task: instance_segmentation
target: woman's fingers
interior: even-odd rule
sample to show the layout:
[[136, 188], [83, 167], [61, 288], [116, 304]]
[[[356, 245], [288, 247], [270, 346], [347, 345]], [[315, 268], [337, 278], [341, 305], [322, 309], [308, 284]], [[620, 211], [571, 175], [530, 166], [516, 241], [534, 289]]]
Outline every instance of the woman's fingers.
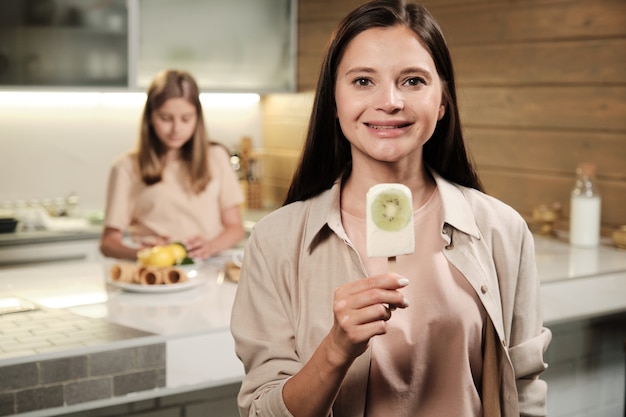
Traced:
[[343, 307], [343, 302], [347, 308], [358, 310], [376, 304], [384, 304], [391, 306], [403, 308], [408, 306], [408, 302], [399, 290], [409, 284], [408, 280], [394, 273], [389, 273], [361, 279], [337, 288], [335, 292], [335, 303]]
[[392, 317], [392, 310], [389, 306], [407, 307], [408, 303], [399, 289], [409, 284], [407, 280], [394, 273], [389, 273], [352, 282], [336, 289], [333, 307], [335, 322], [332, 333], [332, 338], [337, 346], [341, 347], [347, 357], [354, 357], [362, 354], [372, 336], [386, 333], [387, 321]]

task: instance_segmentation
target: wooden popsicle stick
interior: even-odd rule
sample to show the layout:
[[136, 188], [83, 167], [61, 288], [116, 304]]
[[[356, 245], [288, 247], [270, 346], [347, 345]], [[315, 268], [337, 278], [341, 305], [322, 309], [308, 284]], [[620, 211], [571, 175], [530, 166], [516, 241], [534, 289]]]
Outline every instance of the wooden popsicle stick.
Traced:
[[[396, 272], [397, 260], [396, 256], [391, 256], [389, 257], [388, 258], [388, 268], [389, 272]], [[388, 307], [390, 311], [394, 311], [396, 308], [396, 306], [390, 304]]]
[[391, 256], [389, 257], [388, 258], [388, 268], [389, 272], [394, 272], [396, 271], [396, 267], [397, 261], [396, 256]]

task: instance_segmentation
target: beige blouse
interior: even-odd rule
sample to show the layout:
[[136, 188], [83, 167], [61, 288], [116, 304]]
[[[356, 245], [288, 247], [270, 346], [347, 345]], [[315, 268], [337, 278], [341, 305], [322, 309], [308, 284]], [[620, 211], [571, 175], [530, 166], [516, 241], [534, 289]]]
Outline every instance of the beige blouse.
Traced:
[[[468, 281], [444, 256], [445, 241], [440, 235], [440, 226], [444, 220], [440, 194], [436, 191], [427, 203], [414, 212], [414, 226], [416, 241], [414, 254], [398, 256], [396, 272], [410, 280], [409, 286], [401, 289], [409, 303], [409, 308], [395, 310], [387, 324], [387, 333], [371, 339], [371, 366], [369, 374], [366, 417], [463, 416], [481, 416], [481, 401], [479, 390], [482, 371], [481, 340], [485, 311]], [[388, 271], [387, 258], [368, 258], [366, 254], [365, 219], [356, 218], [342, 210], [343, 226], [361, 258], [369, 276], [384, 273]], [[449, 397], [452, 401], [440, 401]]]
[[111, 169], [109, 180], [104, 225], [113, 228], [129, 232], [133, 240], [140, 240], [152, 236], [164, 236], [173, 241], [184, 240], [197, 235], [210, 239], [222, 232], [221, 210], [241, 204], [245, 200], [235, 172], [231, 166], [227, 151], [220, 146], [212, 145], [209, 150], [209, 162], [212, 179], [202, 193], [194, 194], [184, 185], [187, 174], [181, 161], [174, 161], [167, 164], [160, 182], [150, 186], [145, 185], [139, 175], [136, 154], [127, 154], [115, 161]]

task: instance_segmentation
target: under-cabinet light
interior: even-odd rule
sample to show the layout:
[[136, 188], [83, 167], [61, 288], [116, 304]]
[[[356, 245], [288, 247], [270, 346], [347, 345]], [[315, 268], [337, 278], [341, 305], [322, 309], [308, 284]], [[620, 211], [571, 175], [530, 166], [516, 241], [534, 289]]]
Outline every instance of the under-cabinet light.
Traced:
[[[142, 92], [26, 92], [5, 91], [0, 93], [0, 107], [14, 108], [19, 107], [77, 107], [81, 108], [102, 106], [107, 107], [141, 107], [145, 103], [146, 94]], [[215, 108], [227, 108], [248, 107], [254, 105], [260, 101], [259, 93], [201, 93], [200, 98], [203, 106]]]
[[260, 97], [259, 94], [251, 93], [200, 93], [200, 99], [203, 106], [212, 107], [245, 107], [254, 105], [260, 101]]
[[101, 93], [93, 92], [0, 92], [0, 106], [12, 108], [19, 107], [93, 107], [97, 106], [101, 99]]

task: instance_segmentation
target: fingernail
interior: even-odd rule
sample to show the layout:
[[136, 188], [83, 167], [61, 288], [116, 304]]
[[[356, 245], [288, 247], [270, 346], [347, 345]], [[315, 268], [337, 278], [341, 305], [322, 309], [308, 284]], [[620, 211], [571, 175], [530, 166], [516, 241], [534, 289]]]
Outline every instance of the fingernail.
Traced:
[[409, 280], [406, 278], [402, 278], [398, 279], [398, 285], [399, 285], [403, 287], [409, 284]]
[[408, 307], [409, 305], [409, 303], [407, 299], [405, 297], [403, 300], [403, 305], [404, 307]]

